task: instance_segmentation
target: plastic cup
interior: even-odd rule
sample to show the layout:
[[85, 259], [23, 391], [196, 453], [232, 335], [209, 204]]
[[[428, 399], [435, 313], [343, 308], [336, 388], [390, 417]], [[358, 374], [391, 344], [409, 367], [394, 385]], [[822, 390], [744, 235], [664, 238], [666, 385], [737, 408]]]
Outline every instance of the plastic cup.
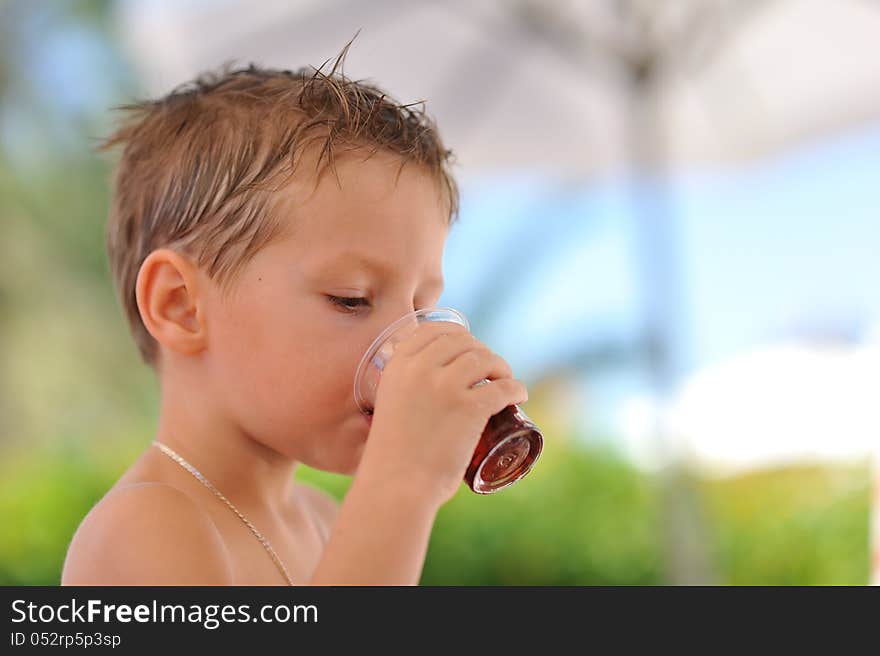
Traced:
[[[514, 483], [529, 472], [537, 460], [543, 447], [543, 437], [537, 427], [517, 405], [510, 405], [491, 417], [485, 427], [464, 476], [464, 480], [472, 491], [479, 494], [494, 493]], [[372, 416], [376, 391], [381, 379], [381, 372], [392, 356], [395, 345], [413, 334], [420, 324], [426, 321], [445, 321], [459, 324], [469, 331], [469, 325], [463, 313], [451, 308], [431, 307], [409, 313], [396, 320], [384, 329], [365, 352], [355, 373], [354, 396], [359, 408], [365, 415]], [[473, 386], [490, 382], [485, 378]]]

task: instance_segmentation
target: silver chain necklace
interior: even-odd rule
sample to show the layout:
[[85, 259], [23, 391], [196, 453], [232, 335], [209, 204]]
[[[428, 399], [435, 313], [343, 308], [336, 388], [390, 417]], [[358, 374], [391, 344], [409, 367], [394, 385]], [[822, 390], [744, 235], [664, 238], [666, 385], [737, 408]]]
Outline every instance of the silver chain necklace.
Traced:
[[192, 474], [192, 475], [209, 489], [229, 507], [247, 526], [260, 542], [269, 554], [285, 578], [288, 584], [293, 586], [294, 584], [286, 568], [266, 538], [256, 528], [232, 503], [197, 470], [183, 458], [166, 445], [155, 439], [152, 443], [170, 458]]

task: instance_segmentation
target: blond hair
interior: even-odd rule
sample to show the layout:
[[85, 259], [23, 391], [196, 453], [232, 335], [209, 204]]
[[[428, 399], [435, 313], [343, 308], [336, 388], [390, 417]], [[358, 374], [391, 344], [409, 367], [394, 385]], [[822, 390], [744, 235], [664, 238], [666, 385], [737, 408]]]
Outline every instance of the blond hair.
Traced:
[[448, 206], [450, 226], [458, 219], [459, 191], [449, 168], [455, 156], [441, 141], [434, 121], [425, 113], [424, 101], [401, 105], [373, 84], [346, 79], [341, 67], [352, 39], [339, 53], [328, 75], [313, 66], [292, 71], [250, 67], [235, 70], [226, 65], [217, 73], [205, 73], [162, 98], [117, 107], [127, 113], [123, 125], [100, 145], [101, 151], [123, 144], [124, 149], [116, 170], [114, 190], [105, 236], [111, 275], [143, 362], [156, 369], [158, 345], [143, 323], [137, 305], [135, 287], [140, 267], [151, 251], [165, 246], [189, 254], [225, 292], [232, 288], [239, 270], [262, 248], [288, 232], [290, 220], [273, 212], [272, 193], [289, 183], [305, 152], [317, 154], [316, 181], [329, 165], [339, 181], [333, 161], [343, 152], [370, 149], [370, 156], [380, 149], [400, 156], [402, 166], [411, 161], [431, 172]]

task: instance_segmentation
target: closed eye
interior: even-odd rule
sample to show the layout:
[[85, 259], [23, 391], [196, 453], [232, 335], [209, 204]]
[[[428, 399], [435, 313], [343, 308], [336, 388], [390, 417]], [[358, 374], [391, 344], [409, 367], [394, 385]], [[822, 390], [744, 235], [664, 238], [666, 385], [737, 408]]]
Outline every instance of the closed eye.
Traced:
[[350, 313], [356, 313], [358, 307], [364, 306], [368, 305], [367, 299], [360, 297], [340, 297], [328, 295], [328, 299], [339, 307]]

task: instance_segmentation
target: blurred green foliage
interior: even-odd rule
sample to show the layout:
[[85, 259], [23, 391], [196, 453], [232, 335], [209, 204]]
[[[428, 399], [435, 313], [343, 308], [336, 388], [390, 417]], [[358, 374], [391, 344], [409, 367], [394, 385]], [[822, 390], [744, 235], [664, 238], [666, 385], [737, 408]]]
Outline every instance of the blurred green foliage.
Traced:
[[91, 507], [103, 496], [120, 473], [120, 457], [135, 457], [132, 451], [101, 449], [86, 450], [74, 443], [57, 442], [51, 449], [4, 451], [0, 473], [0, 513], [6, 520], [0, 544], [0, 585], [57, 585], [60, 581], [61, 566], [70, 540], [79, 523]]
[[662, 557], [657, 499], [649, 479], [608, 451], [577, 448], [548, 439], [542, 457], [525, 479], [491, 496], [477, 496], [464, 487], [439, 513], [423, 575], [423, 584], [490, 585], [606, 585], [653, 584], [662, 582]]
[[704, 480], [700, 486], [713, 543], [715, 558], [727, 583], [741, 585], [777, 584], [782, 585], [863, 585], [869, 580], [869, 509], [871, 494], [871, 469], [868, 463], [846, 466], [803, 466], [755, 472], [720, 481]]
[[[662, 519], [653, 477], [634, 468], [610, 452], [552, 442], [527, 478], [495, 495], [477, 496], [465, 487], [438, 513], [422, 577], [422, 585], [647, 585], [664, 583], [660, 523]], [[698, 489], [707, 515], [720, 584], [864, 584], [868, 577], [868, 467], [796, 467], [720, 480], [701, 480]], [[6, 453], [0, 466], [0, 512], [7, 522], [0, 543], [0, 585], [58, 585], [66, 548], [78, 524], [145, 445], [132, 443], [96, 444], [58, 442], [52, 448]], [[325, 489], [341, 501], [351, 479], [302, 467], [296, 478]]]

